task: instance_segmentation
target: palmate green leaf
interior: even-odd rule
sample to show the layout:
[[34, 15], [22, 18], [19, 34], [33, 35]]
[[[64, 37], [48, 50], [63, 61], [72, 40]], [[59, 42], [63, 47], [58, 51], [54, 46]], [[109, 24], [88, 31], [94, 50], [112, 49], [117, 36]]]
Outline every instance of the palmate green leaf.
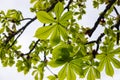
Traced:
[[58, 75], [58, 80], [64, 80], [67, 74], [66, 75], [67, 71], [67, 64], [68, 66], [67, 62], [59, 72]]
[[54, 68], [61, 66], [66, 62], [63, 60], [64, 61], [60, 60], [62, 61], [58, 60], [52, 60], [48, 62], [48, 65]]
[[39, 74], [37, 72], [35, 75], [35, 80], [39, 80], [38, 79]]
[[98, 8], [99, 6], [99, 2], [96, 0], [94, 0], [93, 3], [94, 8]]
[[102, 71], [106, 63], [106, 58], [105, 58], [101, 60], [99, 65], [98, 68], [99, 71]]
[[59, 43], [60, 41], [60, 33], [58, 29], [57, 30], [57, 26], [56, 26], [50, 38], [50, 41], [51, 45], [55, 45]]
[[114, 73], [114, 71], [109, 59], [106, 60], [106, 65], [105, 70], [106, 74], [112, 77]]
[[116, 59], [112, 57], [111, 56], [110, 60], [116, 68], [120, 68], [120, 61], [119, 61]]
[[38, 28], [36, 32], [35, 33], [35, 37], [40, 38], [38, 39], [44, 40], [48, 38], [54, 29], [54, 26], [44, 26], [46, 27], [42, 27]]
[[78, 65], [81, 65], [77, 63], [73, 63], [72, 65], [71, 63], [72, 68], [75, 72], [76, 73], [80, 76], [78, 77], [84, 78], [85, 77], [84, 74], [83, 70], [81, 66]]
[[93, 68], [94, 73], [95, 77], [95, 78], [100, 79], [100, 72], [95, 68]]
[[56, 77], [53, 75], [49, 75], [47, 78], [50, 80], [56, 80]]
[[70, 64], [73, 70], [81, 77], [85, 77], [84, 74], [82, 67], [83, 65], [83, 61], [79, 58], [80, 59], [75, 59], [70, 62]]
[[33, 3], [38, 0], [30, 0], [30, 3]]
[[87, 80], [95, 80], [95, 76], [93, 72], [93, 68], [91, 66], [90, 68], [87, 76]]
[[96, 58], [100, 60], [102, 60], [105, 56], [105, 54], [103, 53], [96, 55]]
[[67, 71], [68, 69], [67, 74], [67, 80], [76, 80], [76, 76], [70, 64], [69, 63], [68, 67]]
[[59, 20], [60, 17], [64, 9], [63, 6], [64, 5], [60, 2], [58, 2], [55, 6], [54, 11], [58, 20]]
[[4, 32], [5, 28], [3, 27], [1, 28], [0, 29], [0, 34]]
[[120, 47], [116, 49], [110, 51], [110, 54], [120, 54]]
[[69, 11], [65, 13], [64, 13], [62, 17], [60, 18], [60, 22], [63, 22], [68, 20], [72, 18], [72, 13], [73, 12]]
[[65, 31], [65, 27], [64, 29], [61, 25], [59, 28], [60, 30], [60, 34], [61, 34], [63, 39], [66, 40], [68, 39], [68, 35], [66, 29]]
[[60, 58], [64, 59], [68, 59], [69, 55], [70, 56], [68, 48], [68, 45], [63, 43], [62, 42], [59, 46], [55, 47], [53, 51], [52, 52], [53, 59], [62, 59]]
[[37, 14], [37, 18], [40, 22], [45, 23], [54, 23], [55, 22], [54, 18], [47, 13], [48, 12], [42, 11], [40, 11], [35, 14]]

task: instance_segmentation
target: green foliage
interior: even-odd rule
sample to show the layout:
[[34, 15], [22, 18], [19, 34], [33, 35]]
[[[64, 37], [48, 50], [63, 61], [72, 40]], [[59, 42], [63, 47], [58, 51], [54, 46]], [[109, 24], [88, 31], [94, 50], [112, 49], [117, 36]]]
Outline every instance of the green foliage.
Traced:
[[[36, 31], [35, 36], [36, 37], [42, 40], [44, 40], [48, 39], [49, 35], [50, 36], [50, 40], [51, 44], [54, 44], [52, 45], [57, 44], [62, 40], [63, 37], [64, 41], [65, 40], [69, 37], [68, 36], [66, 28], [68, 25], [65, 25], [69, 22], [67, 21], [72, 18], [72, 12], [70, 11], [66, 12], [62, 15], [63, 10], [63, 6], [62, 3], [58, 2], [58, 5], [57, 3], [54, 9], [55, 15], [56, 15], [56, 19], [55, 19], [46, 12], [45, 11], [41, 11], [37, 12], [37, 16], [38, 20], [44, 23], [49, 23], [50, 25], [50, 23], [53, 25], [41, 27]], [[60, 37], [62, 36], [62, 38]]]
[[[86, 80], [93, 80], [100, 79], [102, 75], [100, 73], [105, 70], [106, 75], [113, 77], [114, 75], [114, 68], [120, 69], [120, 49], [119, 44], [120, 38], [119, 40], [120, 34], [119, 28], [120, 22], [119, 12], [117, 9], [119, 0], [94, 0], [92, 1], [93, 7], [91, 8], [96, 9], [98, 9], [102, 5], [106, 6], [100, 14], [98, 18], [95, 23], [93, 28], [87, 27], [81, 24], [79, 24], [79, 21], [82, 20], [83, 15], [87, 14], [86, 11], [86, 4], [87, 0], [30, 0], [30, 3], [34, 6], [30, 8], [31, 12], [35, 13], [35, 17], [33, 18], [25, 18], [23, 17], [21, 12], [14, 9], [11, 9], [6, 12], [2, 11], [0, 11], [0, 26], [1, 24], [0, 31], [0, 58], [1, 62], [4, 67], [16, 65], [18, 72], [22, 72], [26, 74], [31, 70], [35, 80], [42, 80], [46, 77], [45, 70], [48, 70], [52, 73], [47, 76], [48, 80], [75, 80], [78, 78], [86, 78]], [[25, 52], [21, 51], [21, 49], [22, 45], [18, 45], [19, 41], [18, 39], [32, 22], [34, 22], [36, 19], [43, 25], [38, 28], [35, 32], [34, 37], [38, 39], [39, 40], [34, 40], [30, 43], [28, 52]], [[93, 33], [97, 28], [97, 27], [101, 28], [101, 24], [103, 26], [101, 30], [104, 30], [100, 32], [98, 32], [97, 39], [93, 39], [89, 38], [95, 33]], [[22, 25], [24, 27], [16, 27], [22, 23], [20, 22], [25, 20], [29, 20], [28, 21], [25, 25]], [[59, 68], [57, 73], [53, 73], [55, 72], [50, 68]], [[115, 12], [117, 14], [117, 18], [113, 13]]]

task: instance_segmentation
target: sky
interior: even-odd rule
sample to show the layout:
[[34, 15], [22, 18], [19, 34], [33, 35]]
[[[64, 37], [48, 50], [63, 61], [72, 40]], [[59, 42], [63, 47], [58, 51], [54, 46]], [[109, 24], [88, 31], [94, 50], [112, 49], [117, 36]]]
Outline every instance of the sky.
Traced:
[[[31, 14], [29, 9], [31, 6], [29, 2], [29, 0], [0, 0], [0, 10], [4, 10], [7, 11], [9, 9], [15, 9], [20, 10], [23, 14], [24, 17], [33, 18], [34, 16], [34, 15], [32, 12]], [[31, 76], [31, 72], [26, 75], [24, 75], [24, 74], [20, 72], [21, 73], [18, 73], [16, 68], [15, 66], [11, 67], [4, 67], [4, 69], [0, 63], [0, 80], [34, 80], [33, 76]], [[42, 25], [36, 20], [36, 21], [31, 24], [26, 30], [24, 34], [19, 38], [19, 44], [23, 44], [21, 45], [23, 46], [21, 50], [24, 52], [28, 52], [28, 48], [29, 44], [33, 38], [34, 34], [36, 29]], [[80, 22], [78, 23], [87, 27], [92, 27], [94, 24], [96, 20], [99, 15], [99, 12], [104, 10], [103, 6], [100, 7], [99, 10], [96, 10], [89, 8], [93, 5], [89, 3], [92, 1], [90, 0], [88, 0], [87, 7], [87, 15], [85, 16], [83, 16], [83, 20], [81, 21], [77, 21]], [[112, 78], [107, 76], [106, 75], [104, 71], [102, 73], [101, 80], [120, 80], [120, 75], [119, 77], [120, 71], [120, 70], [116, 69], [115, 68], [115, 73], [113, 77]], [[98, 36], [94, 36], [96, 35], [97, 35], [101, 34], [97, 32], [99, 31], [100, 32], [101, 28], [98, 28], [96, 31], [96, 32], [91, 39], [96, 39], [97, 37]], [[50, 72], [48, 71], [46, 71], [46, 74], [50, 74]], [[56, 72], [55, 68], [53, 71], [55, 70]]]

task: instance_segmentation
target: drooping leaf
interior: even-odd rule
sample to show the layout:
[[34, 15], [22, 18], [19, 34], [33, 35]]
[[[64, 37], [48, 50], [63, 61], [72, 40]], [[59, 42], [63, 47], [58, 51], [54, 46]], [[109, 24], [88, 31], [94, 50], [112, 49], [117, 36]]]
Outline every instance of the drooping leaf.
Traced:
[[102, 59], [100, 62], [99, 67], [98, 65], [98, 70], [101, 71], [102, 71], [105, 65], [106, 61], [106, 59]]
[[106, 60], [106, 65], [105, 70], [106, 74], [112, 77], [114, 73], [114, 71], [109, 59]]
[[120, 47], [116, 49], [110, 51], [110, 54], [120, 54]]
[[44, 26], [46, 27], [42, 27], [38, 28], [35, 34], [35, 37], [40, 38], [38, 39], [44, 40], [48, 38], [52, 32], [52, 30], [55, 28], [52, 26]]
[[80, 67], [78, 63], [78, 65], [73, 63], [72, 65], [71, 63], [72, 67], [72, 68], [75, 72], [76, 73], [80, 76], [79, 77], [83, 78], [84, 76], [83, 70], [81, 66]]
[[59, 71], [58, 75], [58, 79], [60, 80], [64, 80], [67, 74], [66, 75], [67, 71], [67, 65], [66, 63], [60, 71]]
[[87, 80], [95, 80], [95, 75], [94, 75], [92, 67], [89, 69], [89, 71], [87, 76]]
[[112, 57], [111, 56], [110, 60], [116, 68], [120, 68], [120, 61], [119, 61], [116, 59]]
[[54, 10], [55, 13], [58, 20], [59, 20], [60, 17], [62, 13], [64, 8], [63, 9], [63, 4], [60, 2], [58, 2], [55, 7]]
[[67, 74], [67, 80], [76, 80], [76, 76], [73, 70], [75, 69], [72, 69], [71, 65], [69, 63], [68, 67], [67, 71], [68, 69]]
[[50, 80], [56, 80], [56, 77], [52, 75], [49, 75], [47, 78]]
[[35, 78], [35, 80], [38, 80], [38, 73], [36, 73]]
[[95, 68], [93, 68], [94, 73], [95, 77], [95, 78], [100, 79], [100, 72]]
[[48, 12], [43, 11], [39, 11], [38, 13], [37, 11], [37, 18], [40, 22], [45, 23], [54, 23], [55, 22], [54, 18], [47, 13]]

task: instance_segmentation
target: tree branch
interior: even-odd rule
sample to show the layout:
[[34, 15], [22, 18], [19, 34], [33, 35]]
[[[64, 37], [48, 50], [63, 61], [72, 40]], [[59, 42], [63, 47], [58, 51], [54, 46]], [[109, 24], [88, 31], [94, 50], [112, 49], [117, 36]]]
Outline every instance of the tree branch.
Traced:
[[[117, 30], [119, 31], [119, 30], [120, 22], [119, 24], [120, 21], [119, 17], [120, 19], [120, 15], [118, 11], [114, 5], [114, 9], [117, 15], [117, 17], [119, 20], [118, 20], [116, 25], [115, 26]], [[117, 35], [117, 44], [119, 44], [119, 40], [120, 34], [118, 31]]]
[[67, 5], [64, 9], [68, 9], [69, 12], [69, 7], [70, 5], [73, 1], [74, 0], [69, 0], [69, 1]]
[[94, 27], [90, 30], [88, 30], [88, 35], [91, 37], [93, 33], [96, 29], [99, 24], [99, 22], [100, 22], [103, 17], [104, 19], [104, 16], [106, 13], [112, 6], [115, 2], [117, 0], [111, 0], [109, 4], [107, 5], [105, 9], [98, 18], [94, 25]]
[[30, 54], [35, 48], [40, 40], [38, 39], [35, 43], [33, 47], [31, 48], [29, 52], [24, 55], [26, 55]]
[[48, 66], [45, 67], [48, 69], [57, 79], [58, 77], [58, 76], [50, 70]]

